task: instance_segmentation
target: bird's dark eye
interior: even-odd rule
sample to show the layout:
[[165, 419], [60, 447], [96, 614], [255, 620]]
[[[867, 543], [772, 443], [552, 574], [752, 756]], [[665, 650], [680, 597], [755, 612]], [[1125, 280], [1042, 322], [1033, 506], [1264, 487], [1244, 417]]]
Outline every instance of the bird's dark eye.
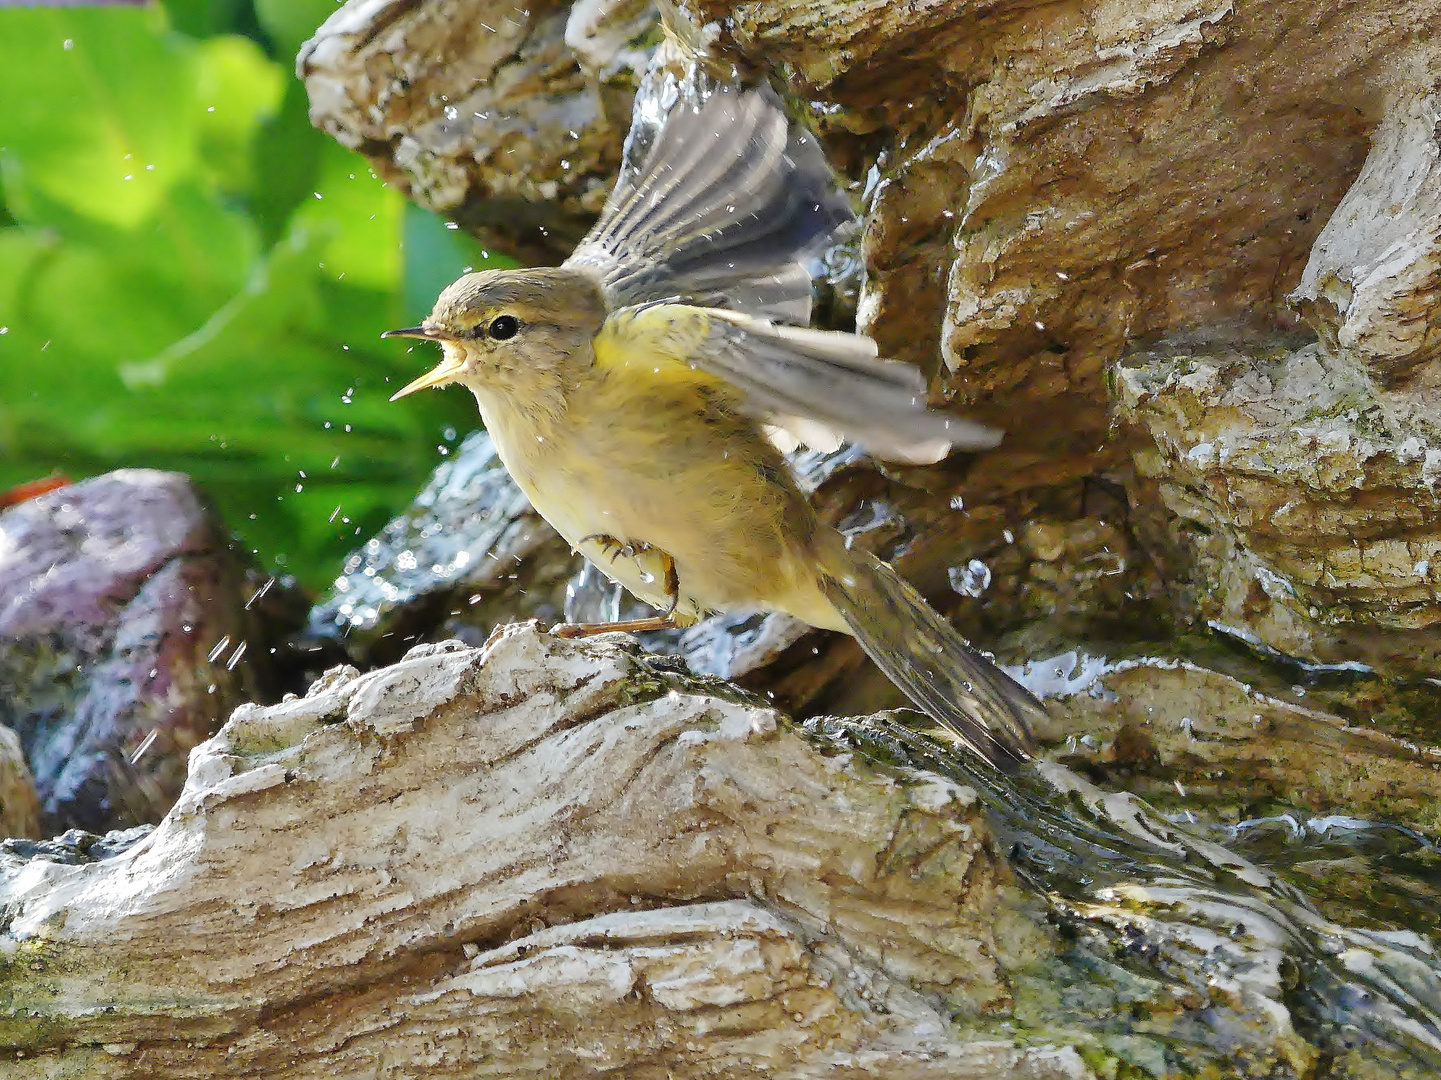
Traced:
[[491, 321], [487, 329], [488, 336], [494, 340], [506, 340], [514, 337], [518, 332], [520, 325], [519, 320], [513, 315], [500, 315]]

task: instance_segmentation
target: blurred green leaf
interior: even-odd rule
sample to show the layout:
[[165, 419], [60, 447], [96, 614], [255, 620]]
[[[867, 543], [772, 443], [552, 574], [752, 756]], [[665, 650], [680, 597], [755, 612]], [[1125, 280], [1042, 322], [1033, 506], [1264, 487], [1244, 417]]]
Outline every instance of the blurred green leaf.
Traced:
[[228, 191], [249, 192], [258, 178], [252, 167], [253, 144], [261, 122], [273, 118], [280, 107], [285, 81], [284, 74], [252, 40], [229, 34], [202, 42], [197, 50], [200, 67], [197, 82], [197, 98], [204, 107], [200, 125], [200, 160], [216, 183]]
[[193, 168], [199, 112], [195, 99], [195, 56], [167, 31], [163, 12], [155, 7], [106, 9], [4, 10], [4, 63], [0, 65], [0, 146], [4, 146], [5, 188], [11, 206], [23, 206], [27, 190], [39, 191], [87, 216], [121, 226], [136, 226], [163, 201], [170, 187]]
[[405, 268], [404, 296], [405, 322], [409, 326], [429, 314], [439, 293], [455, 279], [468, 272], [491, 268], [506, 268], [516, 266], [510, 258], [485, 249], [473, 238], [437, 216], [413, 204], [407, 203], [404, 211], [403, 244]]
[[256, 24], [252, 6], [248, 0], [162, 0], [162, 5], [169, 14], [172, 25], [179, 31], [197, 37], [202, 37], [230, 33], [250, 33]]
[[[303, 87], [250, 39], [218, 33], [254, 22], [247, 3], [209, 18], [198, 5], [175, 2], [162, 9], [0, 10], [0, 170], [9, 217], [0, 217], [0, 488], [60, 470], [76, 478], [127, 465], [175, 469], [194, 475], [260, 558], [316, 586], [334, 577], [342, 553], [407, 501], [437, 461], [443, 431], [474, 426], [474, 409], [463, 395], [431, 395], [396, 407], [387, 395], [431, 361], [378, 335], [403, 321], [408, 276], [424, 268], [423, 291], [436, 292], [476, 256], [432, 218], [441, 238], [402, 257], [402, 231], [412, 212], [354, 156], [307, 126]], [[270, 4], [267, 34], [298, 34], [302, 17]], [[189, 34], [209, 36], [197, 41], [169, 28], [167, 8]], [[307, 16], [306, 37], [333, 3]]]
[[326, 239], [322, 249], [320, 269], [330, 278], [363, 287], [395, 291], [401, 284], [400, 232], [403, 198], [374, 177], [362, 158], [327, 140], [310, 198], [302, 199], [291, 220], [313, 227], [322, 225]]
[[255, 136], [253, 155], [253, 174], [260, 179], [250, 194], [249, 207], [265, 238], [270, 242], [278, 240], [288, 226], [289, 216], [314, 190], [314, 183], [322, 153], [331, 141], [319, 135], [309, 124], [308, 101], [303, 85], [297, 80], [291, 79], [286, 82], [279, 113], [261, 125]]

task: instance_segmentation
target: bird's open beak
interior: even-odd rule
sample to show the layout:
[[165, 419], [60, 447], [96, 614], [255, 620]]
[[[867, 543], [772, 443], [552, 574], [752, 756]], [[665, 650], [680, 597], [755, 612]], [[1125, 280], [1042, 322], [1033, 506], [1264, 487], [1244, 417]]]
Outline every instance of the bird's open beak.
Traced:
[[[389, 399], [395, 401], [416, 391], [427, 388], [441, 386], [455, 381], [464, 365], [463, 359], [447, 356], [435, 368], [406, 385]], [[450, 340], [449, 336], [430, 328], [420, 326], [409, 328], [387, 331], [381, 334], [381, 338], [404, 337], [440, 342]]]

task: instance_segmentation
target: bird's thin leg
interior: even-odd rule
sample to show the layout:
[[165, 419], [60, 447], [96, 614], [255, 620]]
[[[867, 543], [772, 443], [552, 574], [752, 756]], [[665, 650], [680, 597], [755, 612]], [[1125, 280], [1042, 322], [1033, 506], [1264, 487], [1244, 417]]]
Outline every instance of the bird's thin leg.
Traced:
[[612, 536], [601, 534], [593, 534], [580, 540], [579, 545], [595, 539], [605, 550], [616, 549], [611, 559], [612, 563], [622, 554], [632, 557], [641, 552], [653, 552], [663, 559], [665, 567], [665, 587], [669, 605], [664, 614], [652, 617], [611, 622], [581, 623], [561, 623], [552, 627], [550, 633], [563, 638], [577, 638], [612, 632], [642, 632], [677, 628], [673, 618], [680, 599], [678, 575], [673, 557], [644, 542], [622, 543]]

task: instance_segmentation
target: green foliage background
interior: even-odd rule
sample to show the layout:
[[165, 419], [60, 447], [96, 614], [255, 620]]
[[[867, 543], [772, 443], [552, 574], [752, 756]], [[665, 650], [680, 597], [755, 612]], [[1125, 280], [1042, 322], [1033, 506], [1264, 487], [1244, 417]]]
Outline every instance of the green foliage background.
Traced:
[[336, 574], [340, 555], [406, 503], [445, 449], [475, 423], [474, 407], [464, 395], [423, 395], [392, 406], [387, 395], [433, 361], [428, 351], [378, 339], [381, 330], [417, 321], [447, 281], [488, 258], [466, 237], [408, 203], [373, 177], [365, 161], [309, 127], [305, 90], [294, 74], [295, 51], [335, 8], [335, 0], [169, 0], [147, 7], [0, 9], [0, 489], [58, 472], [75, 479], [126, 466], [174, 469], [193, 475], [263, 563], [317, 587]]

